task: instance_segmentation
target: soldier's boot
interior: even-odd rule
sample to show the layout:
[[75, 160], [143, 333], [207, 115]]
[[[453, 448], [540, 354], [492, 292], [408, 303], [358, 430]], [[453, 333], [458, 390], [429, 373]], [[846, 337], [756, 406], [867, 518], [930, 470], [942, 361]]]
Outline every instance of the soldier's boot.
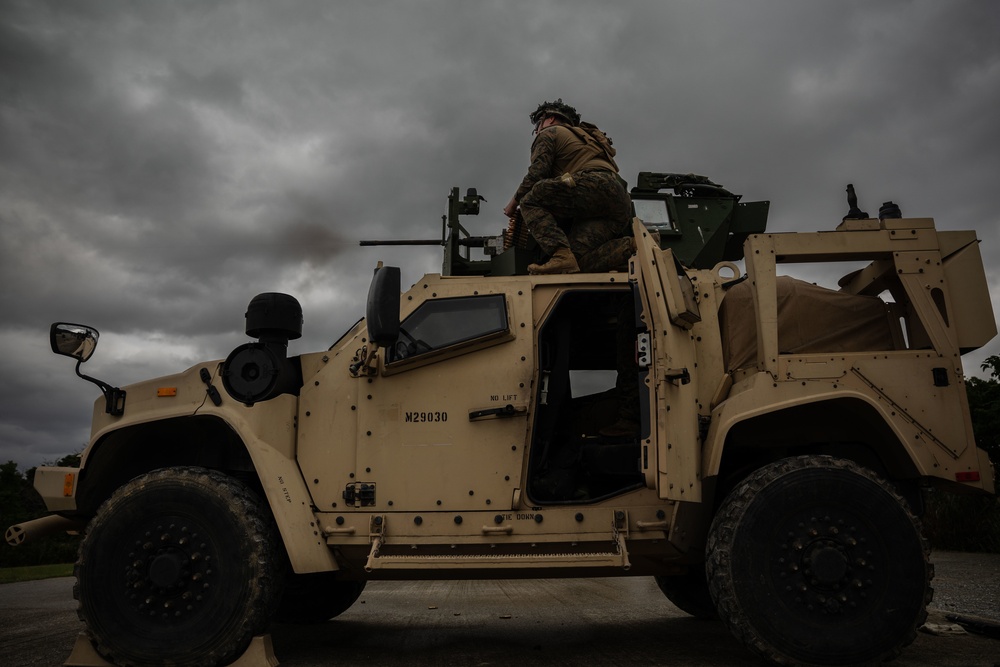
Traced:
[[542, 264], [531, 264], [527, 267], [529, 274], [535, 275], [554, 274], [568, 274], [581, 272], [576, 258], [569, 248], [563, 247], [558, 249], [546, 263]]

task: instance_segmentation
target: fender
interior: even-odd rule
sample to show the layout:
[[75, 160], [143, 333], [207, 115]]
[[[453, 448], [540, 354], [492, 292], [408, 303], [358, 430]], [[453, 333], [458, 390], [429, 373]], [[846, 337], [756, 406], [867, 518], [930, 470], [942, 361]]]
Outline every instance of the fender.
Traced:
[[[293, 569], [297, 574], [337, 570], [338, 565], [320, 532], [312, 508], [312, 500], [294, 456], [295, 427], [294, 422], [298, 400], [295, 396], [283, 395], [269, 401], [269, 408], [289, 415], [289, 420], [267, 419], [266, 414], [272, 412], [262, 410], [259, 404], [255, 410], [245, 410], [246, 419], [231, 411], [222, 417], [239, 436], [248, 451], [286, 548]], [[286, 442], [290, 441], [291, 446], [281, 451], [259, 436], [286, 425], [287, 430], [284, 434]]]
[[[826, 411], [832, 401], [851, 401], [863, 403], [894, 437], [896, 442], [877, 448], [876, 452], [880, 458], [895, 461], [907, 458], [912, 462], [912, 473], [919, 476], [940, 476], [956, 465], [952, 457], [940, 455], [945, 451], [927, 446], [922, 429], [914, 422], [892, 412], [888, 407], [860, 388], [845, 386], [845, 381], [774, 382], [769, 373], [757, 373], [735, 386], [729, 397], [716, 408], [706, 439], [706, 445], [703, 452], [703, 468], [706, 477], [717, 476], [722, 466], [722, 460], [733, 429], [748, 420], [769, 415], [778, 415], [791, 409], [823, 404]], [[905, 458], [898, 455], [900, 450], [905, 451]]]
[[[94, 420], [95, 432], [81, 462], [80, 483], [74, 491], [73, 508], [66, 507], [69, 498], [61, 499], [63, 509], [95, 507], [116, 487], [138, 474], [160, 467], [175, 465], [203, 465], [207, 467], [247, 469], [251, 464], [264, 492], [295, 572], [302, 573], [338, 570], [338, 565], [317, 528], [310, 495], [295, 459], [298, 397], [284, 394], [249, 409], [231, 400], [224, 400], [218, 407], [206, 400], [205, 387], [199, 376], [201, 364], [180, 374], [128, 386], [130, 402], [124, 416], [116, 418], [105, 415], [103, 398], [95, 403]], [[122, 451], [132, 448], [132, 438], [139, 437], [137, 430], [147, 425], [154, 428], [148, 434], [168, 441], [172, 428], [184, 436], [175, 446], [149, 447], [142, 457], [121, 455]], [[165, 400], [158, 397], [158, 388], [165, 384], [176, 390], [176, 396]], [[208, 441], [222, 436], [228, 442], [222, 443]], [[210, 423], [220, 424], [213, 432], [207, 430]], [[83, 503], [77, 502], [81, 494], [89, 494]], [[234, 454], [242, 446], [249, 461], [242, 454]], [[218, 361], [207, 365], [218, 370]]]

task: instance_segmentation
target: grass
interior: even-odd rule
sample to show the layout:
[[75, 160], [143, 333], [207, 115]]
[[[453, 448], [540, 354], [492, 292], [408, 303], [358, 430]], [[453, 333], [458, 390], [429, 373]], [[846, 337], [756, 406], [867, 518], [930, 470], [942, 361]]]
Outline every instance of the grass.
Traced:
[[73, 570], [73, 564], [58, 564], [54, 565], [23, 566], [17, 567], [0, 568], [0, 584], [37, 580], [58, 577], [72, 576]]

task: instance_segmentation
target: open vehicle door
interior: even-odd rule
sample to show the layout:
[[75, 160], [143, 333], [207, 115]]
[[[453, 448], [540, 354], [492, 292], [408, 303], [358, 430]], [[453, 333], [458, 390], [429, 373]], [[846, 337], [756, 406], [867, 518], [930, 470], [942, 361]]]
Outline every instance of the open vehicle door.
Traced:
[[645, 373], [645, 382], [650, 394], [649, 427], [644, 460], [647, 483], [656, 487], [662, 499], [696, 502], [701, 500], [701, 466], [700, 447], [694, 446], [699, 440], [699, 412], [689, 408], [697, 403], [696, 383], [691, 380], [697, 371], [695, 342], [688, 331], [701, 319], [693, 285], [670, 250], [662, 250], [640, 220], [633, 221], [637, 252], [630, 265], [630, 279], [642, 302], [644, 330], [637, 337], [637, 351], [641, 378]]

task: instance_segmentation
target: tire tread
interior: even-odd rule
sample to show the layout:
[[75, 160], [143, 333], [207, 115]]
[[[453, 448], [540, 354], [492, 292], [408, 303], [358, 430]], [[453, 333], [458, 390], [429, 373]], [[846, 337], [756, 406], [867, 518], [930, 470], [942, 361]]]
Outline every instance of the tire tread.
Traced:
[[899, 504], [914, 526], [922, 549], [926, 575], [924, 602], [919, 613], [905, 635], [899, 642], [882, 653], [874, 662], [889, 660], [899, 655], [902, 650], [915, 640], [918, 629], [927, 620], [926, 606], [934, 596], [930, 583], [935, 572], [930, 561], [930, 547], [922, 532], [919, 520], [913, 513], [905, 500], [892, 485], [868, 469], [852, 461], [828, 456], [809, 455], [783, 459], [755, 471], [737, 484], [722, 504], [712, 523], [706, 546], [706, 568], [711, 596], [715, 603], [719, 616], [729, 628], [732, 634], [754, 653], [776, 664], [783, 665], [797, 665], [804, 664], [786, 655], [766, 641], [755, 628], [752, 620], [742, 608], [730, 582], [731, 551], [740, 520], [755, 497], [770, 484], [786, 475], [801, 470], [823, 468], [847, 471], [865, 478], [879, 486]]

